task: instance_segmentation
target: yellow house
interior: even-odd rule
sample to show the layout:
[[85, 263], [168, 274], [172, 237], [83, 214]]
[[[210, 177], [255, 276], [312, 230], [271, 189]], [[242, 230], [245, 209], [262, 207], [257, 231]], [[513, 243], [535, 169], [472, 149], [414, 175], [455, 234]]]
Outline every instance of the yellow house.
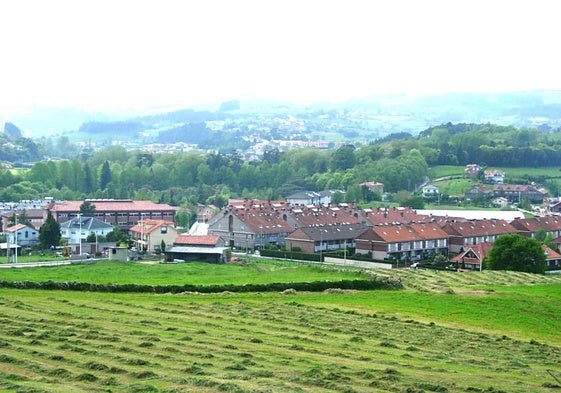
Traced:
[[175, 227], [173, 222], [155, 219], [145, 219], [140, 221], [130, 229], [131, 237], [138, 250], [142, 250], [150, 252], [158, 252], [164, 250], [160, 250], [162, 239], [166, 246], [171, 246], [174, 240], [178, 235], [177, 229]]

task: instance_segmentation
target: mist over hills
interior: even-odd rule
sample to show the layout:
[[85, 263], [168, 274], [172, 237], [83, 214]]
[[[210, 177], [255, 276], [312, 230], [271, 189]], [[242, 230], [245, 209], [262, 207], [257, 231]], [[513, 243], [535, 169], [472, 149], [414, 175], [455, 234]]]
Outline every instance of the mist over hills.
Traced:
[[391, 133], [406, 132], [415, 135], [432, 126], [445, 123], [491, 123], [499, 125], [512, 125], [518, 127], [535, 127], [546, 131], [561, 128], [561, 90], [502, 93], [451, 93], [422, 96], [412, 96], [404, 94], [379, 95], [338, 102], [318, 102], [304, 107], [283, 102], [259, 100], [247, 101], [233, 100], [217, 104], [214, 109], [196, 110], [191, 108], [134, 116], [88, 112], [72, 109], [39, 108], [10, 118], [5, 116], [3, 121], [15, 124], [26, 137], [35, 138], [51, 135], [64, 135], [73, 140], [86, 140], [146, 137], [154, 141], [167, 142], [171, 141], [200, 142], [208, 131], [203, 124], [210, 122], [222, 122], [231, 119], [239, 123], [251, 118], [255, 122], [265, 123], [278, 116], [292, 116], [313, 125], [314, 132], [321, 132], [323, 126], [326, 132], [332, 132], [321, 119], [327, 114], [337, 118], [342, 138], [380, 139]]

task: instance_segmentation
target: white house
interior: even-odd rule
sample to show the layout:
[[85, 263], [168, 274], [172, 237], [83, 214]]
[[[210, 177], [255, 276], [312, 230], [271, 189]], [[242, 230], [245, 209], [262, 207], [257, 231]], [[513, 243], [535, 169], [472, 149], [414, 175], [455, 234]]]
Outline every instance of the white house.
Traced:
[[422, 188], [422, 193], [424, 198], [434, 198], [438, 197], [440, 192], [439, 191], [438, 187], [437, 187], [433, 185], [427, 185]]
[[17, 224], [12, 226], [5, 229], [6, 241], [7, 243], [12, 245], [16, 244], [21, 247], [32, 247], [36, 245], [39, 241], [39, 232], [35, 228], [22, 224]]
[[114, 229], [112, 225], [93, 217], [76, 217], [61, 224], [60, 223], [61, 237], [67, 240], [69, 245], [74, 244], [78, 244], [86, 241], [87, 237], [91, 234], [98, 236], [105, 236]]

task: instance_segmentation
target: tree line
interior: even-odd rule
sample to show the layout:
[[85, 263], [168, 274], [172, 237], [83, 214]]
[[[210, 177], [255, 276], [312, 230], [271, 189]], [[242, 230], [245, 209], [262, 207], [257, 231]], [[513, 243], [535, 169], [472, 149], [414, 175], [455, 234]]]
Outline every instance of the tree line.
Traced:
[[84, 150], [76, 154], [75, 158], [36, 162], [30, 168], [17, 171], [5, 169], [0, 170], [0, 199], [7, 201], [26, 199], [37, 199], [47, 196], [64, 200], [79, 200], [89, 198], [114, 198], [145, 199], [177, 206], [193, 206], [199, 203], [223, 206], [229, 198], [258, 198], [267, 200], [284, 198], [295, 192], [306, 190], [320, 191], [328, 189], [345, 191], [344, 201], [353, 202], [369, 201], [381, 197], [360, 187], [360, 183], [372, 181], [383, 183], [386, 191], [394, 194], [412, 192], [425, 181], [430, 165], [475, 163], [500, 166], [561, 166], [561, 140], [559, 132], [544, 133], [536, 130], [490, 125], [447, 124], [431, 128], [415, 137], [406, 137], [405, 132], [394, 138], [390, 137], [357, 146], [348, 144], [336, 149], [323, 150], [307, 148], [282, 151], [273, 148], [265, 152], [261, 160], [243, 161], [238, 154], [204, 153], [195, 151], [171, 153], [149, 153], [139, 150], [128, 151], [124, 147], [112, 146], [95, 151]]

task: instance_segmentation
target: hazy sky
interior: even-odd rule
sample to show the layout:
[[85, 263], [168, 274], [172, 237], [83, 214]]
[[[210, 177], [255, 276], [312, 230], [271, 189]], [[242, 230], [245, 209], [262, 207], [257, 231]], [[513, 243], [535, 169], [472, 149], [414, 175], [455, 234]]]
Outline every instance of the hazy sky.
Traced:
[[106, 111], [135, 110], [158, 106], [186, 106], [238, 98], [271, 98], [305, 102], [316, 100], [336, 100], [390, 92], [421, 93], [451, 91], [508, 91], [540, 88], [561, 89], [559, 2], [540, 0], [525, 1], [473, 0], [395, 0], [377, 1], [249, 0], [143, 1], [16, 0], [0, 2], [0, 110], [4, 113], [34, 106], [66, 106]]

